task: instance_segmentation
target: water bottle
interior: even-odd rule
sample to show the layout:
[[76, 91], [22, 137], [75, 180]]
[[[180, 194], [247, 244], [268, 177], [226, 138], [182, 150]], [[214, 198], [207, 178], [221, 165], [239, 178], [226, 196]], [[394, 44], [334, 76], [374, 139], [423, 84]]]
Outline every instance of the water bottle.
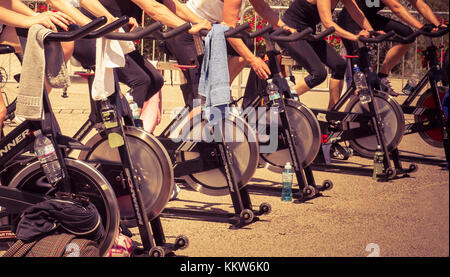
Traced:
[[282, 195], [281, 197], [282, 201], [288, 202], [292, 201], [292, 192], [293, 172], [292, 167], [290, 163], [291, 162], [287, 162], [283, 170], [282, 175], [282, 181], [283, 185], [282, 190]]
[[372, 177], [373, 179], [378, 181], [383, 173], [384, 169], [384, 154], [382, 150], [380, 144], [379, 146], [378, 144], [377, 149], [374, 155], [374, 164], [373, 175]]
[[46, 176], [49, 183], [54, 184], [63, 178], [63, 174], [54, 146], [49, 138], [43, 136], [41, 130], [38, 130], [33, 133], [36, 137], [34, 145], [34, 150], [37, 157]]
[[299, 100], [299, 98], [297, 94], [295, 89], [295, 85], [294, 82], [292, 82], [290, 77], [287, 77], [285, 78], [288, 83], [290, 90], [291, 95], [294, 100], [297, 101]]
[[137, 104], [134, 100], [132, 96], [128, 91], [125, 96], [129, 105], [130, 109], [132, 113], [133, 119], [136, 127], [142, 128], [142, 122], [140, 119], [140, 109]]
[[124, 145], [124, 139], [120, 133], [120, 129], [117, 116], [113, 106], [111, 105], [107, 99], [101, 100], [101, 114], [103, 122], [105, 126], [109, 144], [111, 148], [115, 148]]
[[362, 104], [366, 104], [372, 101], [370, 93], [367, 85], [366, 78], [364, 73], [360, 71], [359, 67], [356, 64], [353, 69], [354, 73], [353, 77], [355, 82], [356, 88], [359, 94], [360, 101]]
[[277, 85], [273, 83], [273, 81], [272, 79], [268, 79], [267, 82], [268, 84], [266, 89], [267, 93], [269, 96], [269, 100], [271, 101], [275, 101], [280, 98], [280, 96]]

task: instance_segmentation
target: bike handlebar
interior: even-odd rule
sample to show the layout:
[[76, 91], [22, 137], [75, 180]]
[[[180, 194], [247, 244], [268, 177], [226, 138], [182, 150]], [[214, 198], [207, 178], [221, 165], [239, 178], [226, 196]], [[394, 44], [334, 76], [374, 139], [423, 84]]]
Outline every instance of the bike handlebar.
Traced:
[[102, 16], [102, 17], [97, 18], [92, 21], [84, 26], [77, 29], [73, 31], [63, 32], [53, 32], [46, 36], [45, 40], [50, 41], [72, 41], [83, 37], [90, 32], [94, 30], [102, 25], [107, 21], [106, 17]]
[[401, 36], [397, 34], [392, 38], [392, 41], [403, 43], [412, 43], [418, 36], [423, 35], [427, 37], [431, 37], [433, 38], [442, 36], [449, 32], [449, 28], [441, 28], [439, 27], [438, 31], [434, 32], [431, 31], [436, 27], [434, 25], [430, 26], [429, 25], [425, 25], [425, 26], [406, 37]]
[[120, 32], [110, 33], [105, 36], [106, 38], [116, 40], [125, 40], [130, 41], [137, 40], [145, 38], [146, 39], [156, 39], [163, 40], [168, 39], [182, 32], [186, 31], [190, 29], [190, 24], [186, 23], [171, 30], [163, 33], [160, 29], [164, 26], [159, 22], [155, 22], [145, 28], [138, 27], [134, 30], [130, 32], [126, 33]]
[[93, 39], [101, 37], [115, 30], [116, 29], [121, 27], [129, 22], [129, 18], [128, 16], [124, 16], [119, 18], [111, 23], [96, 30], [83, 37], [83, 38], [88, 39]]
[[396, 33], [392, 30], [385, 34], [381, 34], [377, 32], [370, 32], [371, 35], [375, 35], [375, 37], [365, 37], [361, 36], [357, 39], [359, 39], [359, 41], [366, 43], [379, 43], [388, 39], [389, 38], [393, 37], [395, 34]]
[[[234, 28], [230, 27], [224, 34], [225, 37], [227, 38], [231, 37], [248, 38], [249, 36], [249, 34], [244, 31], [250, 27], [250, 23], [246, 22], [242, 24], [237, 26]], [[203, 29], [198, 33], [202, 36], [206, 36], [209, 32], [209, 30]]]
[[291, 42], [296, 41], [302, 39], [310, 41], [318, 41], [335, 32], [335, 28], [333, 27], [329, 28], [322, 32], [317, 34], [312, 35], [313, 29], [309, 27], [300, 32], [292, 33], [288, 35], [282, 36], [279, 35], [283, 33], [287, 33], [289, 32], [281, 28], [276, 30], [270, 35], [270, 39], [277, 42]]
[[190, 23], [186, 23], [184, 24], [179, 26], [168, 31], [164, 32], [158, 31], [151, 34], [151, 36], [145, 38], [153, 39], [155, 39], [164, 40], [169, 39], [183, 32], [187, 31], [191, 28], [191, 24]]

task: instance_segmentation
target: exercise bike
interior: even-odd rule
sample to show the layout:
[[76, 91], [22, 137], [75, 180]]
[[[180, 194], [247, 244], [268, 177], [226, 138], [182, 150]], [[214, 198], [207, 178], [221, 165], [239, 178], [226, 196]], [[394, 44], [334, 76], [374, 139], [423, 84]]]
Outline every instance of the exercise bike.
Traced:
[[[267, 26], [257, 31], [257, 36], [262, 35], [265, 40], [269, 67], [271, 75], [267, 82], [273, 83], [278, 90], [275, 96], [268, 95], [266, 88], [266, 82], [259, 80], [254, 72], [250, 72], [242, 106], [244, 116], [249, 122], [253, 122], [255, 117], [257, 124], [251, 126], [258, 129], [258, 140], [261, 148], [266, 147], [267, 151], [261, 151], [260, 158], [260, 167], [265, 167], [274, 172], [281, 173], [286, 163], [291, 162], [300, 189], [295, 195], [301, 202], [320, 195], [320, 191], [331, 190], [333, 186], [332, 180], [325, 180], [321, 185], [317, 185], [310, 166], [319, 152], [320, 146], [321, 131], [317, 119], [311, 110], [296, 99], [289, 86], [288, 81], [283, 74], [279, 59], [280, 52], [276, 49], [275, 42], [281, 41], [290, 42], [302, 39], [321, 39], [335, 31], [330, 29], [322, 33], [312, 36], [312, 28], [287, 36], [280, 36], [285, 31], [281, 28], [274, 31], [272, 26]], [[275, 136], [266, 133], [269, 129]], [[263, 112], [258, 111], [256, 116], [256, 111], [263, 107]], [[267, 126], [260, 126], [261, 122]], [[275, 141], [276, 145], [270, 146]], [[275, 130], [270, 130], [275, 126]]]
[[[382, 35], [373, 32], [374, 38], [360, 37], [358, 62], [360, 70], [366, 75], [371, 101], [366, 104], [362, 104], [359, 97], [355, 95], [356, 87], [353, 82], [335, 105], [329, 110], [310, 108], [319, 121], [322, 132], [322, 138], [317, 138], [323, 145], [311, 166], [313, 170], [332, 172], [341, 172], [364, 176], [373, 176], [373, 168], [357, 167], [335, 164], [331, 160], [329, 150], [333, 144], [341, 142], [348, 142], [351, 148], [364, 157], [373, 158], [378, 149], [382, 151], [383, 159], [383, 172], [378, 174], [377, 180], [382, 181], [395, 178], [409, 176], [408, 174], [417, 171], [417, 164], [411, 164], [407, 169], [403, 168], [399, 158], [399, 152], [397, 147], [403, 136], [404, 117], [400, 105], [391, 97], [378, 91], [379, 87], [379, 80], [370, 67], [370, 63], [368, 43], [379, 43], [393, 36], [393, 32]], [[292, 73], [288, 64], [285, 69], [287, 73]], [[392, 167], [391, 161], [395, 164]], [[290, 79], [294, 79], [291, 74]]]
[[[227, 113], [225, 117], [221, 118], [217, 124], [213, 125], [208, 121], [200, 104], [196, 107], [185, 106], [161, 133], [158, 138], [168, 151], [173, 161], [175, 178], [189, 185], [195, 190], [207, 195], [215, 196], [230, 195], [235, 213], [228, 216], [228, 221], [232, 224], [230, 228], [240, 228], [260, 219], [256, 216], [269, 213], [272, 209], [269, 203], [261, 203], [258, 211], [254, 211], [246, 185], [253, 175], [257, 167], [259, 150], [255, 134], [241, 117], [232, 113]], [[238, 37], [249, 27], [248, 23], [238, 26], [225, 32], [225, 37]], [[175, 213], [187, 213], [196, 216], [188, 211], [182, 211], [171, 209], [166, 212]], [[197, 47], [199, 59], [204, 46], [200, 43]], [[207, 31], [203, 30], [200, 35], [206, 35]]]
[[[128, 227], [138, 227], [143, 246], [141, 250], [136, 248], [135, 255], [147, 255], [158, 257], [173, 255], [173, 251], [186, 248], [189, 243], [188, 238], [183, 235], [177, 236], [173, 245], [166, 242], [159, 215], [168, 201], [173, 183], [173, 174], [170, 161], [164, 149], [153, 136], [136, 127], [127, 103], [120, 95], [120, 89], [116, 81], [115, 86], [115, 93], [102, 103], [110, 107], [107, 111], [103, 110], [100, 101], [94, 101], [90, 96], [91, 106], [91, 112], [88, 119], [76, 133], [72, 140], [77, 142], [83, 140], [95, 128], [98, 133], [89, 139], [86, 145], [79, 143], [77, 147], [71, 150], [80, 150], [79, 159], [87, 161], [101, 171], [111, 184], [117, 197], [121, 223]], [[144, 29], [139, 29], [132, 33], [121, 33], [119, 39], [136, 40], [154, 32], [161, 38], [179, 33], [189, 28], [187, 24], [173, 32], [165, 34], [159, 31], [161, 24], [157, 22]], [[129, 17], [122, 17], [112, 23], [87, 35], [83, 39], [95, 39], [106, 35], [111, 39], [115, 39], [119, 33], [111, 33], [111, 31], [127, 23]], [[116, 124], [116, 132], [124, 139], [124, 145], [112, 150], [108, 143], [109, 129], [107, 125]], [[89, 80], [89, 91], [91, 95], [93, 74], [86, 76]], [[150, 168], [148, 161], [152, 162]], [[147, 178], [151, 175], [155, 178]], [[152, 231], [149, 226], [149, 218], [150, 223]]]
[[[427, 47], [424, 53], [424, 59], [429, 68], [427, 72], [411, 91], [411, 92], [401, 105], [403, 113], [414, 116], [414, 123], [406, 123], [404, 133], [406, 135], [418, 133], [425, 142], [433, 147], [444, 148], [446, 161], [421, 157], [416, 157], [401, 155], [400, 158], [404, 160], [420, 162], [441, 165], [446, 165], [449, 161], [449, 137], [448, 120], [442, 106], [442, 101], [448, 88], [437, 85], [443, 78], [443, 72], [440, 66], [436, 52], [437, 48], [433, 43], [432, 38], [437, 37], [441, 37], [449, 32], [449, 28], [441, 29], [435, 32], [430, 32], [434, 28], [426, 25], [421, 29], [416, 31], [407, 37], [402, 37], [396, 34], [391, 41], [400, 42], [409, 42], [421, 35], [427, 37]], [[427, 88], [422, 94], [420, 93]], [[415, 105], [412, 104], [416, 101]]]
[[[35, 204], [61, 195], [83, 197], [95, 205], [102, 219], [102, 223], [105, 229], [105, 234], [99, 243], [100, 252], [101, 256], [107, 254], [117, 236], [119, 228], [119, 211], [117, 202], [113, 189], [106, 178], [96, 169], [85, 162], [67, 157], [67, 150], [77, 148], [80, 144], [72, 139], [61, 134], [60, 129], [52, 110], [48, 96], [44, 87], [43, 94], [43, 120], [26, 120], [12, 130], [0, 140], [0, 175], [2, 186], [0, 186], [0, 217], [2, 224], [1, 229], [10, 230], [11, 226], [25, 209]], [[64, 177], [56, 183], [50, 185], [39, 163], [33, 153], [35, 134], [40, 129], [42, 134], [51, 140], [56, 152]], [[82, 27], [77, 30], [63, 33], [51, 33], [45, 38], [46, 42], [53, 42], [70, 41], [78, 39], [106, 23], [106, 17], [101, 17]], [[4, 53], [12, 50], [2, 46], [0, 52]]]
[[[120, 213], [121, 223], [128, 227], [138, 227], [143, 247], [137, 250], [135, 255], [149, 255], [153, 257], [161, 257], [173, 254], [174, 250], [187, 248], [190, 240], [184, 235], [177, 236], [173, 244], [167, 243], [161, 222], [160, 215], [169, 200], [174, 185], [172, 164], [169, 157], [162, 144], [152, 135], [137, 127], [125, 97], [121, 96], [119, 84], [115, 80], [115, 92], [109, 99], [112, 108], [106, 114], [109, 119], [113, 119], [120, 129], [120, 134], [124, 140], [124, 145], [117, 148], [111, 148], [108, 139], [109, 133], [105, 123], [105, 111], [99, 103], [90, 97], [91, 105], [91, 112], [87, 120], [74, 135], [74, 139], [82, 141], [95, 128], [98, 132], [87, 140], [86, 147], [80, 151], [78, 158], [96, 166], [105, 176], [113, 186], [118, 202]], [[135, 41], [143, 38], [154, 39], [167, 39], [189, 29], [189, 24], [185, 24], [169, 32], [161, 32], [162, 23], [156, 22], [145, 28], [137, 28], [131, 32], [125, 33], [116, 32], [105, 35], [106, 39], [116, 40]], [[88, 80], [89, 94], [92, 95], [92, 85], [95, 74], [80, 74]], [[92, 39], [97, 36], [88, 36], [87, 39]]]

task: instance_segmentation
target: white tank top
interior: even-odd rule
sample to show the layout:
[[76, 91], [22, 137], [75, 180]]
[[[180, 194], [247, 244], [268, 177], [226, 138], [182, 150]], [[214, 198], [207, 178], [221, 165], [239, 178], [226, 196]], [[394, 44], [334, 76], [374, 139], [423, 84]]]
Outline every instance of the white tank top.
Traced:
[[[223, 17], [223, 4], [224, 6], [223, 0], [190, 0], [185, 4], [190, 10], [200, 17], [209, 21], [212, 23], [221, 22]], [[240, 16], [244, 9], [245, 1], [242, 0], [240, 12]]]

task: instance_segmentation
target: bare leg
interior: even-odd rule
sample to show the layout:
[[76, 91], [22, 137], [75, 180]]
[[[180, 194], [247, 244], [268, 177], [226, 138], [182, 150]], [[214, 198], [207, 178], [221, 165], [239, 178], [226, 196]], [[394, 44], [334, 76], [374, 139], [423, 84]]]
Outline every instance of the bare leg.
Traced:
[[397, 44], [390, 48], [387, 53], [382, 65], [380, 69], [380, 73], [382, 73], [388, 75], [394, 66], [395, 66], [400, 62], [402, 58], [407, 52], [412, 44]]
[[341, 80], [330, 78], [329, 88], [330, 94], [328, 110], [332, 110], [331, 109], [338, 101], [340, 97], [342, 89], [343, 89], [344, 81], [345, 80]]
[[162, 98], [162, 96], [161, 89], [159, 92], [152, 96], [149, 100], [144, 103], [142, 110], [140, 119], [143, 121], [143, 126], [144, 130], [150, 133], [153, 133], [156, 127], [161, 121]]
[[299, 79], [296, 84], [295, 89], [298, 96], [300, 96], [309, 91], [312, 88], [309, 88], [309, 87], [304, 80], [305, 79]]
[[[8, 26], [6, 26], [3, 31], [0, 37], [0, 44], [6, 44], [11, 46], [15, 48], [15, 52], [19, 53], [22, 52], [20, 42], [15, 31], [15, 28]], [[6, 106], [3, 100], [3, 97], [0, 89], [0, 131], [1, 129], [6, 116]]]
[[230, 77], [230, 84], [232, 83], [237, 76], [243, 69], [247, 63], [242, 57], [234, 56], [233, 56], [228, 59], [228, 65]]

